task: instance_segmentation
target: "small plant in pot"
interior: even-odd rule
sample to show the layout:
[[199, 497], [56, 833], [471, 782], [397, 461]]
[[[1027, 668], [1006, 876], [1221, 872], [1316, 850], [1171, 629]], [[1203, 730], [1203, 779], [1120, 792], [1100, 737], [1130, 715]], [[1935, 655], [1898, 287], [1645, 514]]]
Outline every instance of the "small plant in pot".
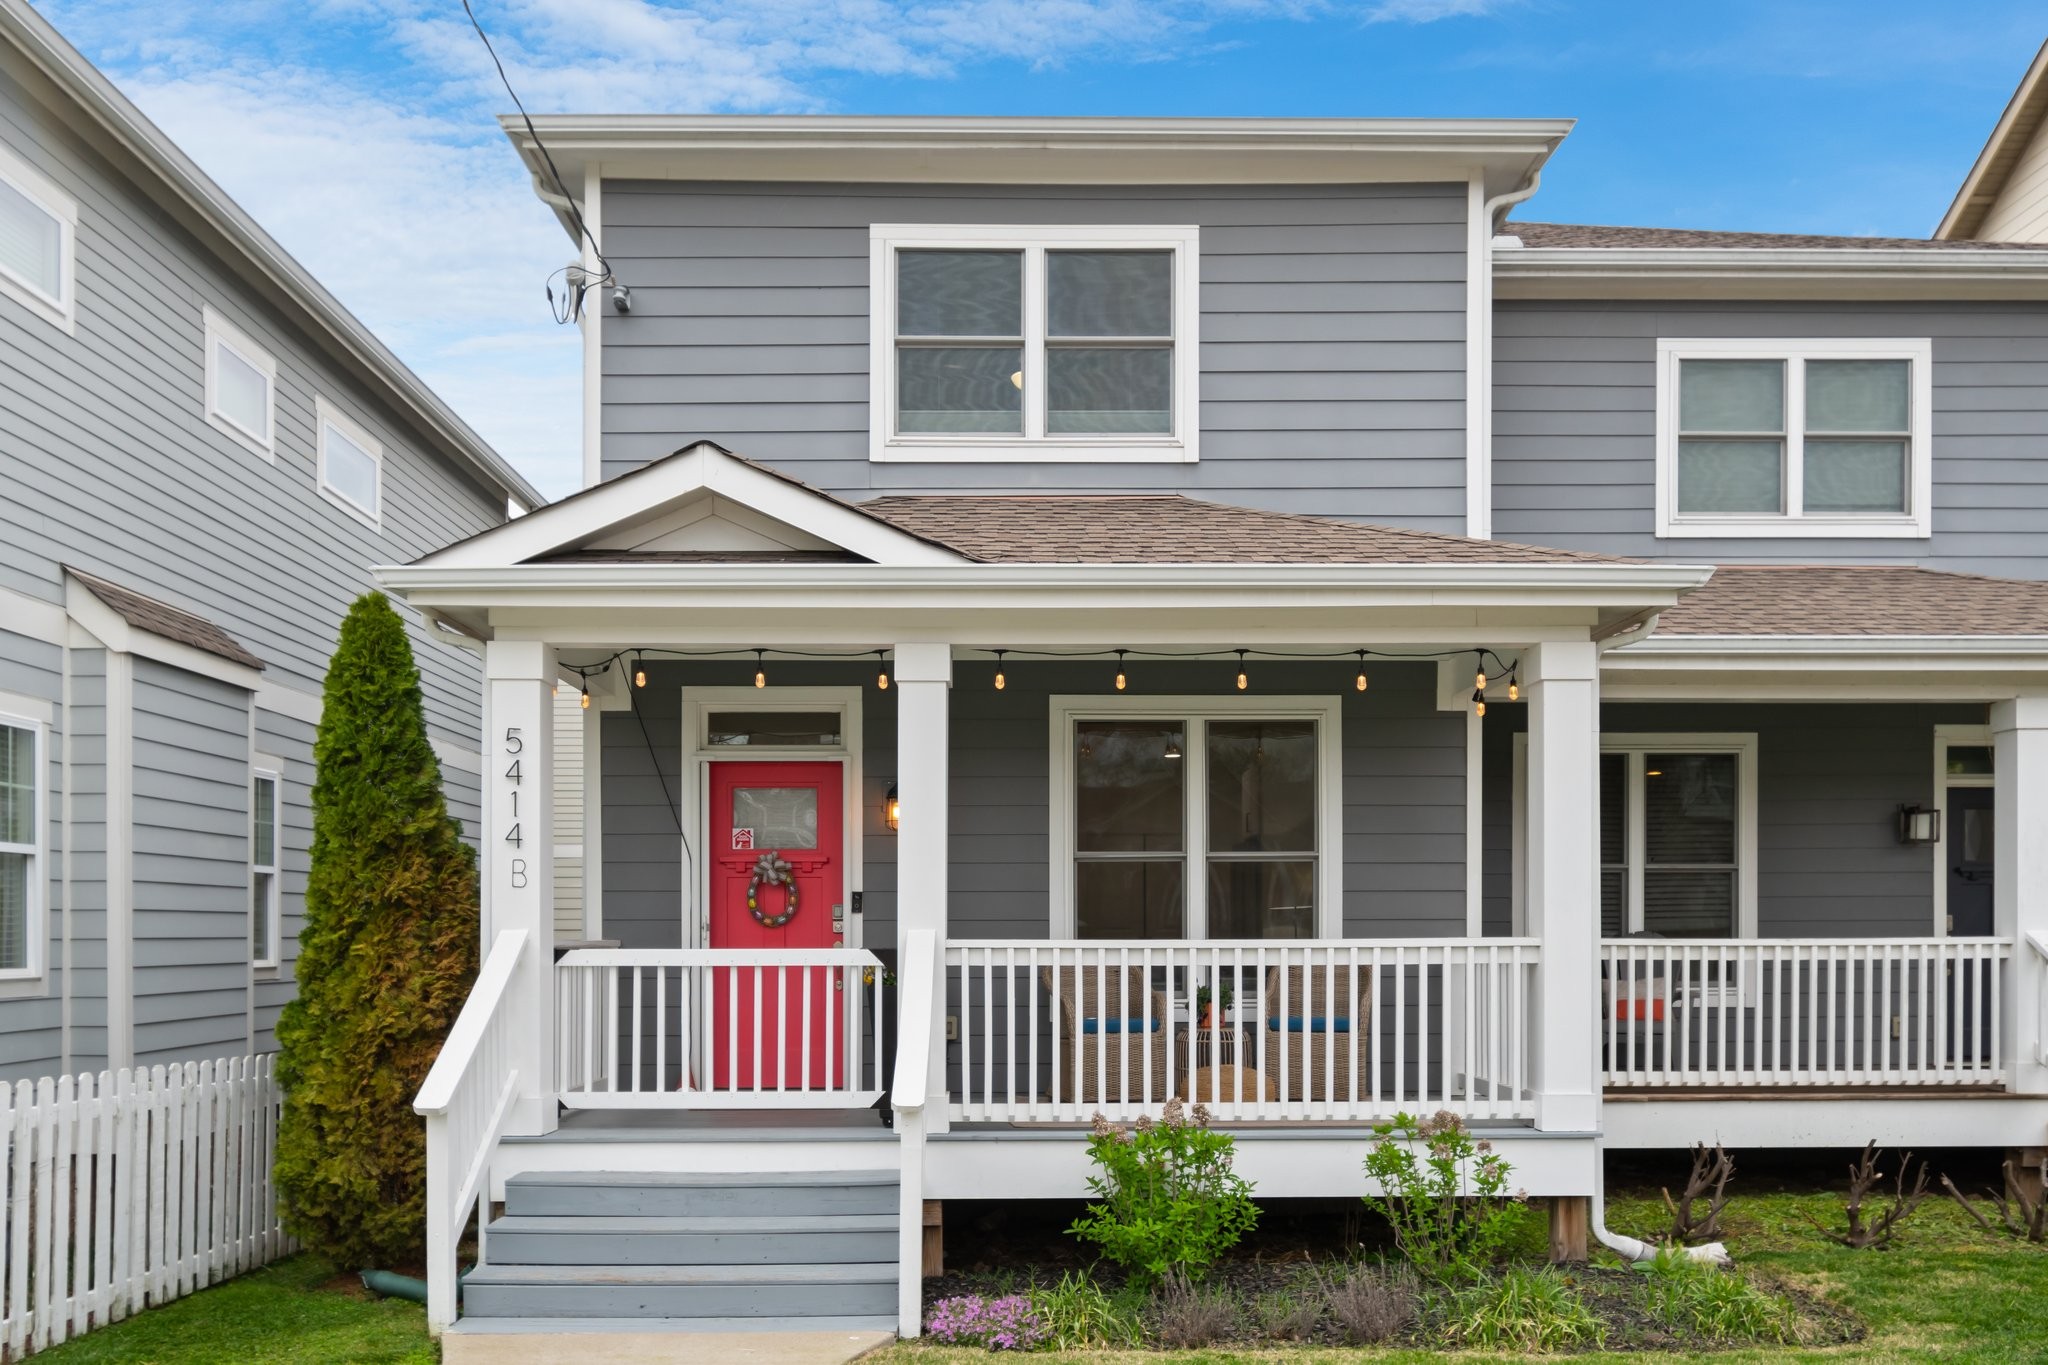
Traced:
[[1234, 996], [1229, 980], [1220, 980], [1215, 988], [1205, 984], [1197, 989], [1197, 1026], [1204, 1030], [1211, 1030], [1219, 1024], [1222, 1016], [1226, 1016], [1232, 1007]]

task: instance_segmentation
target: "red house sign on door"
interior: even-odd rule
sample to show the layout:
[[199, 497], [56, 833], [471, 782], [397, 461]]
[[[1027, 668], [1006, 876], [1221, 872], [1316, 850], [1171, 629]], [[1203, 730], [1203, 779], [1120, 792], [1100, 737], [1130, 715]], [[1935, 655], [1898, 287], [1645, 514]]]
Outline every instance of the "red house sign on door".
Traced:
[[[710, 765], [709, 946], [714, 949], [825, 948], [840, 946], [832, 908], [844, 903], [842, 767], [836, 762], [721, 762]], [[830, 968], [736, 968], [714, 970], [711, 1042], [713, 1084], [720, 1089], [756, 1087], [767, 1091], [843, 1085], [844, 1021], [827, 1024], [846, 1004]]]

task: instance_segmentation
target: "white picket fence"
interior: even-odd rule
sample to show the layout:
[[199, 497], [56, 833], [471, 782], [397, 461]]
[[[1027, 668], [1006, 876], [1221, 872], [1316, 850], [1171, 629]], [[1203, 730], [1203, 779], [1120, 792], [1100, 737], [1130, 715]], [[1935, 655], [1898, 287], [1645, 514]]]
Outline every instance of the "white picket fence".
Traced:
[[5, 1207], [0, 1226], [0, 1347], [10, 1361], [262, 1265], [296, 1248], [281, 1228], [272, 1174], [281, 1097], [269, 1055], [26, 1081], [0, 1093], [0, 1172], [4, 1172]]

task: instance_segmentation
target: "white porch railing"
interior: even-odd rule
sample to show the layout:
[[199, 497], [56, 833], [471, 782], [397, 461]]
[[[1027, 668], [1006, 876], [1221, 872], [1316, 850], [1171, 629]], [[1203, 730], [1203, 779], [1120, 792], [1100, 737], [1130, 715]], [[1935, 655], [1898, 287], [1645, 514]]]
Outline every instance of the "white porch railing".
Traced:
[[1538, 945], [1526, 939], [1295, 942], [953, 941], [944, 946], [948, 1007], [960, 1022], [960, 1052], [950, 1117], [965, 1122], [1083, 1122], [1098, 1112], [1115, 1119], [1155, 1112], [1172, 1095], [1203, 1101], [1223, 1120], [1380, 1120], [1401, 1111], [1448, 1109], [1475, 1120], [1533, 1118], [1531, 1061]]
[[2007, 941], [1977, 938], [1785, 940], [1606, 940], [1602, 946], [1600, 1022], [1605, 1086], [1702, 1086], [1985, 1085], [2004, 1083], [2007, 1073], [2000, 1012], [2013, 948]]
[[[518, 1090], [514, 1039], [515, 1013], [505, 1005], [519, 963], [529, 948], [526, 930], [506, 930], [498, 935], [463, 1008], [415, 1100], [413, 1109], [426, 1119], [428, 1324], [436, 1335], [455, 1320], [457, 1305], [457, 1246], [483, 1188], [491, 1158]], [[478, 1221], [480, 1249], [484, 1220]]]
[[556, 971], [556, 1060], [560, 1099], [571, 1108], [608, 1109], [781, 1108], [859, 1108], [873, 1105], [887, 1087], [886, 1062], [878, 1046], [884, 996], [882, 962], [871, 952], [854, 949], [732, 950], [644, 950], [582, 949], [563, 954]]

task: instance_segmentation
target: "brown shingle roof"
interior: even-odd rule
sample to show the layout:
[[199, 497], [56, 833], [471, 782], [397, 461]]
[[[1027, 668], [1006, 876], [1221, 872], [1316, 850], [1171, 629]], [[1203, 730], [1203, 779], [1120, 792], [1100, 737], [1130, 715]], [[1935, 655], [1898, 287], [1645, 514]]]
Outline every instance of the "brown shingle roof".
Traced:
[[1661, 614], [1655, 636], [2048, 636], [2048, 582], [2003, 579], [1904, 566], [1748, 565], [1719, 567], [1709, 582]]
[[64, 570], [89, 590], [93, 596], [134, 627], [257, 670], [265, 668], [264, 663], [221, 628], [203, 617], [67, 565]]
[[904, 529], [983, 562], [1101, 564], [1551, 564], [1636, 562], [1603, 555], [1472, 539], [1443, 533], [1359, 524], [1322, 517], [1279, 513], [1170, 495], [921, 495], [878, 497], [859, 506]]
[[1716, 248], [1761, 249], [1781, 248], [1982, 250], [2044, 251], [2048, 244], [1973, 240], [1950, 241], [1930, 239], [1715, 231], [1668, 228], [1565, 224], [1509, 221], [1501, 233], [1519, 238], [1526, 247], [1605, 248]]

